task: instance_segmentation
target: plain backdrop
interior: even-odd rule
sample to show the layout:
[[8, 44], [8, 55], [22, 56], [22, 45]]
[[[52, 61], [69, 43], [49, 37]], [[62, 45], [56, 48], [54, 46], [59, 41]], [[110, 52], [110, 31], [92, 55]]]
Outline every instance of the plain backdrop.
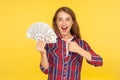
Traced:
[[95, 67], [88, 64], [84, 58], [81, 75], [81, 80], [119, 80], [120, 68], [120, 61], [119, 63], [120, 57], [120, 5], [120, 1], [118, 0], [0, 0], [0, 80], [47, 80], [47, 75], [43, 74], [39, 68], [40, 58], [40, 53], [35, 49], [36, 41], [26, 38], [26, 32], [30, 25], [36, 22], [44, 22], [48, 24], [52, 27], [52, 18], [55, 12], [59, 7], [66, 6], [71, 8], [75, 13], [77, 17], [78, 22], [80, 26], [80, 30], [82, 38], [82, 39], [88, 42], [93, 50], [103, 58], [103, 62], [104, 62], [102, 67]]

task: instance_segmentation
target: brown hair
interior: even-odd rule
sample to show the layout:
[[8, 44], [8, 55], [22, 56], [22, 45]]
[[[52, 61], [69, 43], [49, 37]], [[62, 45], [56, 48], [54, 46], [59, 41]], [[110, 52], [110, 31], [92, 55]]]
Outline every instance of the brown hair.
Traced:
[[77, 38], [81, 39], [79, 28], [79, 26], [77, 22], [75, 14], [72, 10], [73, 9], [71, 9], [67, 7], [62, 7], [58, 9], [57, 10], [54, 15], [52, 24], [53, 26], [53, 31], [54, 29], [55, 33], [59, 33], [59, 31], [56, 23], [56, 19], [59, 12], [63, 11], [70, 15], [71, 16], [73, 20], [73, 24], [71, 30], [70, 31], [72, 35], [76, 35]]

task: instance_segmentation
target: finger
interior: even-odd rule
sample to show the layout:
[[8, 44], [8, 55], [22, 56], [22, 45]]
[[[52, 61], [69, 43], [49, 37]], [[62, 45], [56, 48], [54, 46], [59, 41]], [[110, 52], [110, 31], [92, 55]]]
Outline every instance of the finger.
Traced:
[[43, 42], [41, 39], [39, 46], [39, 48], [42, 48]]
[[70, 46], [71, 42], [68, 42], [68, 50], [70, 50]]
[[36, 48], [39, 46], [40, 40], [38, 40], [36, 44]]
[[40, 47], [43, 49], [44, 42], [43, 44], [42, 40], [41, 43]]
[[71, 40], [68, 44], [68, 49], [70, 50], [73, 46], [73, 42]]
[[39, 48], [43, 49], [45, 46], [45, 42], [41, 40], [39, 44]]
[[36, 48], [40, 48], [40, 47], [42, 43], [41, 39], [40, 41], [39, 39], [36, 45]]
[[44, 48], [46, 44], [43, 40], [41, 46], [43, 48]]

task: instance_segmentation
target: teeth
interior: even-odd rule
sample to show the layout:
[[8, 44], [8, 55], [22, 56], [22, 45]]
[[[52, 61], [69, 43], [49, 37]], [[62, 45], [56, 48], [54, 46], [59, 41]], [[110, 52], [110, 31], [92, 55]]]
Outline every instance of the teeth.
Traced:
[[62, 27], [62, 29], [67, 29], [67, 27]]

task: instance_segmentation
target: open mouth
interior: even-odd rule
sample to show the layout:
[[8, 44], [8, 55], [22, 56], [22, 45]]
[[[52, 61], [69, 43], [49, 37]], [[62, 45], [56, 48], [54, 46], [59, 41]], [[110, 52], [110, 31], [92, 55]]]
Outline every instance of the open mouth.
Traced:
[[62, 27], [60, 28], [64, 31], [66, 31], [68, 27]]

